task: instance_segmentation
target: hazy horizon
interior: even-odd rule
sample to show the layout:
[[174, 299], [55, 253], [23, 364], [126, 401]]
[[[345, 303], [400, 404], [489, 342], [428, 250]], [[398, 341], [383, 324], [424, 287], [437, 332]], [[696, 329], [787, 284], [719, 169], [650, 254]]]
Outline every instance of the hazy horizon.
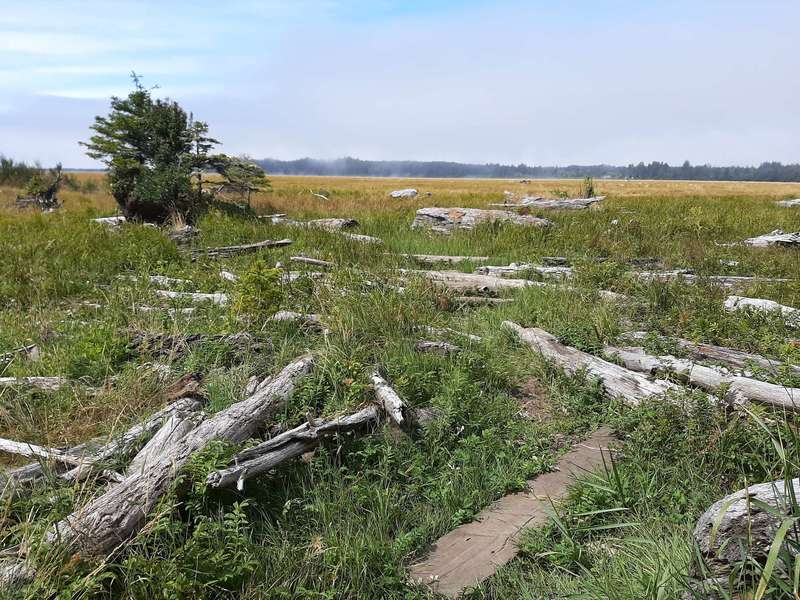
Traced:
[[641, 161], [748, 166], [767, 161], [800, 162], [800, 115], [796, 109], [798, 45], [795, 29], [800, 12], [797, 2], [678, 2], [658, 6], [632, 2], [459, 2], [298, 0], [291, 2], [115, 2], [113, 12], [105, 2], [32, 2], [5, 7], [0, 17], [0, 49], [5, 60], [0, 68], [0, 153], [17, 159], [78, 168], [97, 168], [76, 143], [87, 138], [94, 115], [107, 113], [109, 95], [124, 95], [130, 88], [129, 72], [140, 72], [146, 85], [159, 85], [158, 95], [174, 98], [208, 125], [227, 153], [288, 160], [306, 156], [323, 159], [353, 156], [371, 160], [405, 160], [542, 165], [625, 165]]

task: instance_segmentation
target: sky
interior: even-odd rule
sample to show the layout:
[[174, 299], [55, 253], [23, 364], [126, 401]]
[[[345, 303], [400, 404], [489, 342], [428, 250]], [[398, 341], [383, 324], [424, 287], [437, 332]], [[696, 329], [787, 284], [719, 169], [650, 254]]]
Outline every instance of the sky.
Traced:
[[440, 160], [558, 165], [661, 161], [748, 165], [770, 160], [800, 163], [800, 1], [667, 1], [369, 0], [0, 0], [0, 153], [21, 160], [79, 168], [101, 166], [87, 157], [77, 142], [88, 139], [94, 116], [107, 113], [110, 95], [124, 95], [131, 89], [130, 72], [137, 72], [156, 95], [174, 99], [208, 125], [226, 153], [286, 159], [299, 157]]

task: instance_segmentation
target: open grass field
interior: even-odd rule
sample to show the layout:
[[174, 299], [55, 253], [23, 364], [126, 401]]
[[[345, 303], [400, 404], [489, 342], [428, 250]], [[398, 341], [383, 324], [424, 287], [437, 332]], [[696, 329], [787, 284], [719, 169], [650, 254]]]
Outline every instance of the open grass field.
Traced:
[[[362, 243], [333, 232], [235, 214], [209, 213], [198, 224], [201, 234], [183, 249], [157, 229], [133, 224], [111, 229], [89, 219], [116, 213], [108, 192], [63, 191], [64, 209], [44, 215], [13, 208], [18, 189], [0, 189], [0, 355], [26, 345], [38, 346], [39, 361], [18, 353], [0, 364], [0, 377], [61, 376], [70, 383], [53, 392], [14, 386], [0, 389], [0, 437], [61, 449], [120, 432], [164, 406], [170, 386], [187, 372], [201, 375], [206, 412], [213, 415], [242, 399], [249, 378], [274, 374], [302, 353], [313, 352], [317, 366], [271, 423], [290, 429], [312, 418], [351, 413], [374, 398], [371, 376], [376, 367], [411, 408], [434, 407], [434, 421], [411, 436], [384, 425], [367, 435], [331, 439], [315, 451], [247, 482], [243, 490], [207, 488], [205, 476], [226, 464], [237, 448], [215, 443], [194, 458], [136, 535], [100, 560], [43, 541], [49, 527], [113, 485], [98, 477], [75, 483], [49, 476], [24, 493], [5, 494], [0, 505], [1, 548], [22, 545], [37, 573], [33, 583], [4, 593], [17, 598], [436, 598], [435, 592], [408, 579], [408, 571], [441, 535], [470, 520], [493, 501], [549, 469], [565, 451], [602, 424], [613, 428], [621, 444], [612, 464], [575, 484], [550, 525], [524, 532], [520, 556], [463, 596], [472, 599], [561, 598], [670, 599], [689, 593], [686, 577], [694, 551], [691, 528], [709, 504], [747, 484], [797, 475], [800, 463], [793, 412], [753, 404], [733, 409], [710, 394], [686, 387], [670, 402], [655, 398], [634, 406], [606, 397], [597, 381], [581, 372], [569, 376], [500, 326], [506, 320], [548, 331], [564, 344], [598, 356], [632, 330], [652, 332], [645, 345], [653, 354], [682, 353], [657, 335], [735, 348], [791, 365], [800, 365], [800, 330], [778, 313], [727, 312], [722, 305], [730, 293], [800, 307], [800, 249], [720, 245], [777, 230], [800, 231], [800, 208], [779, 208], [774, 200], [800, 197], [800, 184], [657, 181], [597, 181], [594, 187], [608, 199], [584, 211], [534, 211], [556, 223], [550, 228], [484, 225], [447, 236], [409, 228], [416, 209], [425, 206], [485, 207], [512, 190], [516, 195], [578, 193], [578, 181], [420, 180], [275, 176], [271, 190], [253, 197], [257, 214], [287, 213], [290, 218], [353, 217], [360, 222], [351, 232], [379, 237], [383, 244]], [[534, 286], [494, 293], [512, 303], [461, 306], [448, 291], [400, 268], [475, 270], [477, 262], [422, 267], [402, 254], [487, 256], [489, 265], [542, 264], [543, 257], [565, 256], [575, 268], [568, 285]], [[206, 341], [178, 354], [133, 344], [139, 335], [237, 334], [248, 332], [255, 343], [244, 349], [225, 341]], [[235, 257], [191, 259], [187, 250], [288, 238], [292, 245]], [[226, 306], [158, 296], [153, 274], [183, 279], [174, 290], [228, 294]], [[659, 270], [690, 269], [697, 279], [645, 280], [630, 275], [636, 259], [658, 259]], [[797, 597], [796, 562], [774, 570], [764, 597]], [[268, 319], [278, 309], [321, 315], [326, 332]], [[286, 282], [270, 268], [302, 272], [322, 269], [289, 261], [299, 255], [334, 262], [323, 279], [311, 273]], [[799, 372], [788, 367], [758, 374], [778, 386], [800, 387]], [[420, 339], [448, 340], [462, 348], [456, 355], [417, 352]], [[705, 276], [754, 276], [731, 291]], [[390, 200], [387, 192], [410, 186], [421, 192], [414, 200]], [[456, 333], [424, 333], [427, 326], [481, 336], [472, 342]], [[621, 294], [616, 301], [600, 301], [600, 289]], [[234, 283], [220, 277], [221, 269], [243, 278]], [[80, 183], [102, 174], [73, 175]]]

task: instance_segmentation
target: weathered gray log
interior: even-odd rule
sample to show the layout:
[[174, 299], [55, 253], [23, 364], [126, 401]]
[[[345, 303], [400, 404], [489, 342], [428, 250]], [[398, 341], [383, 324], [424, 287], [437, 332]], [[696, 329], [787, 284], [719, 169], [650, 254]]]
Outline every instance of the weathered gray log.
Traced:
[[232, 459], [233, 466], [211, 473], [207, 479], [207, 484], [213, 487], [224, 487], [236, 484], [238, 489], [242, 489], [245, 480], [267, 472], [284, 463], [316, 448], [324, 439], [338, 435], [372, 428], [380, 422], [380, 413], [377, 407], [371, 405], [353, 414], [324, 421], [307, 422], [293, 429], [235, 455]]
[[136, 455], [126, 469], [126, 474], [144, 473], [150, 464], [160, 459], [163, 452], [167, 451], [190, 432], [199, 425], [203, 418], [199, 410], [191, 411], [177, 412], [171, 415], [156, 433]]
[[39, 347], [35, 344], [31, 344], [29, 345], [23, 346], [4, 353], [0, 354], [0, 361], [9, 361], [20, 355], [34, 362], [38, 362], [41, 358], [41, 353]]
[[605, 352], [618, 358], [626, 368], [639, 372], [654, 374], [661, 372], [669, 372], [677, 376], [684, 382], [713, 394], [724, 391], [726, 400], [732, 404], [747, 402], [755, 402], [795, 412], [800, 411], [800, 388], [792, 388], [731, 374], [723, 368], [700, 365], [686, 359], [679, 359], [672, 356], [655, 356], [647, 354], [640, 348], [605, 347]]
[[417, 210], [415, 219], [412, 223], [412, 228], [440, 228], [445, 230], [460, 229], [473, 229], [478, 225], [484, 223], [503, 223], [526, 226], [541, 227], [549, 227], [554, 224], [549, 220], [529, 215], [522, 215], [509, 211], [476, 209], [478, 208], [445, 208], [430, 207]]
[[218, 305], [223, 306], [227, 305], [229, 301], [228, 295], [223, 293], [200, 293], [180, 292], [168, 290], [155, 290], [155, 294], [161, 297], [173, 299], [179, 299], [188, 300], [194, 302], [211, 302]]
[[329, 261], [318, 259], [302, 256], [293, 256], [289, 258], [289, 261], [321, 267], [331, 267], [335, 266], [335, 263]]
[[541, 282], [524, 279], [505, 278], [488, 275], [471, 274], [454, 271], [436, 271], [401, 269], [398, 271], [405, 275], [418, 275], [449, 289], [462, 292], [467, 291], [487, 292], [505, 289], [515, 289], [532, 286], [540, 286], [547, 285]]
[[[800, 480], [796, 478], [788, 482], [779, 480], [750, 486], [727, 496], [714, 503], [697, 521], [693, 534], [705, 566], [710, 572], [710, 579], [726, 578], [731, 571], [749, 558], [764, 565], [784, 516], [794, 515], [793, 499], [800, 498]], [[789, 527], [784, 542], [795, 546], [800, 542], [797, 527]], [[773, 508], [775, 513], [763, 509], [758, 503], [763, 503]], [[695, 578], [701, 575], [697, 564], [692, 569]]]
[[163, 312], [172, 316], [179, 315], [187, 315], [192, 314], [197, 311], [195, 307], [172, 308], [164, 307], [157, 307], [136, 305], [131, 308], [136, 312], [149, 313], [154, 313]]
[[352, 228], [358, 226], [358, 220], [351, 218], [323, 218], [321, 219], [314, 219], [307, 222], [307, 225], [311, 227], [317, 227], [333, 231]]
[[791, 199], [787, 200], [778, 201], [775, 203], [779, 206], [786, 207], [793, 207], [800, 206], [800, 199]]
[[91, 220], [94, 222], [112, 228], [117, 228], [121, 225], [126, 222], [126, 218], [123, 216], [114, 216], [110, 217], [95, 218]]
[[[168, 287], [173, 286], [188, 285], [192, 285], [192, 281], [185, 279], [171, 277], [159, 275], [150, 275], [145, 278], [150, 282], [159, 285]], [[119, 279], [136, 282], [141, 280], [140, 276], [132, 275], [120, 275]]]
[[219, 274], [221, 278], [227, 281], [231, 282], [235, 282], [239, 281], [240, 277], [235, 274], [225, 270], [220, 270]]
[[215, 343], [228, 345], [234, 348], [237, 352], [244, 353], [252, 351], [258, 352], [264, 348], [264, 344], [246, 332], [231, 334], [212, 334], [200, 333], [185, 335], [171, 335], [159, 333], [135, 332], [131, 337], [129, 347], [137, 352], [151, 354], [158, 357], [171, 356], [182, 356], [205, 343]]
[[275, 376], [254, 395], [223, 410], [204, 421], [185, 436], [163, 450], [158, 459], [151, 462], [144, 471], [130, 474], [120, 483], [55, 525], [46, 536], [47, 542], [63, 544], [71, 548], [78, 548], [90, 555], [106, 554], [137, 532], [175, 478], [181, 468], [185, 466], [194, 453], [203, 449], [212, 441], [220, 440], [232, 443], [240, 443], [253, 436], [256, 430], [283, 408], [293, 393], [297, 382], [311, 371], [314, 361], [312, 355], [305, 355], [291, 363]]
[[488, 256], [457, 256], [437, 255], [415, 254], [400, 254], [401, 257], [415, 260], [418, 262], [425, 264], [450, 263], [450, 264], [462, 262], [484, 262], [490, 259]]
[[460, 353], [462, 348], [448, 342], [440, 341], [421, 340], [415, 344], [415, 349], [419, 352], [435, 353], [445, 356]]
[[260, 250], [265, 249], [287, 246], [291, 244], [293, 240], [287, 239], [280, 240], [267, 240], [249, 244], [221, 247], [201, 249], [192, 251], [191, 258], [193, 261], [203, 256], [211, 258], [221, 258], [238, 255], [256, 252]]
[[0, 438], [0, 452], [3, 452], [28, 458], [38, 458], [62, 463], [74, 466], [80, 463], [80, 459], [70, 455], [62, 450], [53, 448], [47, 448], [30, 443]]
[[460, 296], [453, 298], [453, 302], [460, 305], [498, 305], [510, 303], [514, 302], [513, 298], [496, 298], [481, 296]]
[[588, 374], [601, 380], [607, 398], [620, 397], [628, 404], [637, 405], [646, 398], [663, 396], [669, 392], [679, 389], [675, 384], [661, 380], [653, 381], [638, 373], [576, 349], [560, 344], [556, 338], [544, 330], [536, 328], [524, 328], [510, 321], [503, 321], [503, 327], [517, 334], [521, 340], [525, 342], [547, 359], [552, 361], [570, 375], [584, 368]]
[[513, 204], [490, 204], [490, 206], [502, 206], [512, 208], [554, 209], [569, 209], [576, 210], [585, 209], [592, 205], [605, 199], [605, 196], [596, 196], [588, 198], [560, 199], [547, 199], [539, 197], [528, 197], [521, 199], [519, 203]]
[[742, 243], [746, 245], [757, 247], [778, 246], [800, 246], [800, 232], [786, 233], [779, 229], [777, 229], [767, 234], [746, 239]]
[[181, 227], [168, 232], [166, 233], [167, 237], [179, 245], [187, 244], [200, 235], [200, 230], [190, 225], [185, 225]]
[[68, 384], [68, 380], [64, 377], [52, 376], [30, 376], [28, 377], [0, 377], [0, 388], [9, 387], [32, 387], [47, 391], [55, 391]]
[[383, 240], [372, 236], [360, 234], [355, 234], [347, 232], [340, 231], [336, 232], [341, 236], [351, 240], [360, 242], [364, 243], [377, 244], [383, 244]]
[[376, 397], [379, 403], [388, 417], [400, 427], [404, 429], [408, 426], [408, 416], [409, 410], [406, 404], [388, 383], [377, 372], [372, 375], [372, 381]]
[[[662, 336], [657, 336], [661, 342], [672, 343], [685, 350], [696, 360], [712, 361], [740, 371], [746, 376], [751, 376], [750, 370], [753, 366], [771, 373], [775, 373], [783, 369], [787, 369], [796, 373], [800, 374], [800, 365], [789, 365], [780, 361], [766, 358], [762, 356], [731, 348], [702, 343], [696, 343], [685, 339]], [[623, 337], [639, 341], [648, 339], [648, 332], [630, 332]]]
[[784, 278], [773, 278], [750, 276], [708, 275], [697, 275], [687, 270], [676, 270], [672, 271], [651, 272], [643, 271], [635, 271], [629, 272], [630, 275], [645, 281], [670, 281], [681, 280], [687, 283], [697, 283], [703, 281], [727, 287], [733, 287], [739, 285], [747, 285], [758, 282], [763, 283], [784, 283], [791, 280]]
[[292, 311], [283, 310], [276, 313], [266, 320], [270, 322], [291, 322], [296, 323], [301, 326], [316, 330], [327, 331], [319, 314], [304, 314]]
[[780, 312], [785, 319], [788, 325], [795, 327], [800, 327], [800, 309], [787, 306], [771, 300], [744, 297], [740, 296], [728, 296], [724, 303], [724, 307], [726, 311], [747, 310], [769, 312]]
[[458, 331], [454, 329], [445, 327], [441, 328], [427, 326], [423, 329], [432, 335], [445, 336], [450, 334], [462, 337], [474, 342], [482, 342], [483, 338], [479, 336]]
[[474, 272], [478, 274], [489, 275], [500, 277], [522, 273], [536, 273], [544, 277], [562, 279], [572, 277], [573, 273], [573, 269], [569, 267], [559, 266], [545, 266], [523, 263], [511, 263], [510, 265], [504, 266], [493, 266], [489, 265], [478, 267]]
[[404, 189], [402, 190], [398, 190], [390, 192], [390, 197], [395, 199], [406, 198], [412, 198], [416, 197], [418, 193], [416, 189]]

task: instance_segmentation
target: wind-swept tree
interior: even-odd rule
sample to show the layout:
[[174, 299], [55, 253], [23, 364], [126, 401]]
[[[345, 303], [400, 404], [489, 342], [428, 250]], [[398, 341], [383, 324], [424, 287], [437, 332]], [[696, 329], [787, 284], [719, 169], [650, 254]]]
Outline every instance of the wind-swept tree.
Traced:
[[143, 87], [138, 76], [133, 73], [134, 90], [125, 98], [111, 97], [111, 112], [106, 116], [97, 116], [91, 128], [95, 133], [88, 142], [82, 142], [89, 156], [105, 163], [109, 170], [109, 181], [113, 195], [126, 218], [162, 223], [173, 216], [191, 222], [214, 200], [214, 194], [203, 189], [203, 174], [212, 171], [220, 172], [231, 160], [228, 156], [211, 154], [211, 150], [220, 142], [208, 136], [208, 125], [189, 116], [178, 103], [170, 100], [153, 98], [150, 89]]

